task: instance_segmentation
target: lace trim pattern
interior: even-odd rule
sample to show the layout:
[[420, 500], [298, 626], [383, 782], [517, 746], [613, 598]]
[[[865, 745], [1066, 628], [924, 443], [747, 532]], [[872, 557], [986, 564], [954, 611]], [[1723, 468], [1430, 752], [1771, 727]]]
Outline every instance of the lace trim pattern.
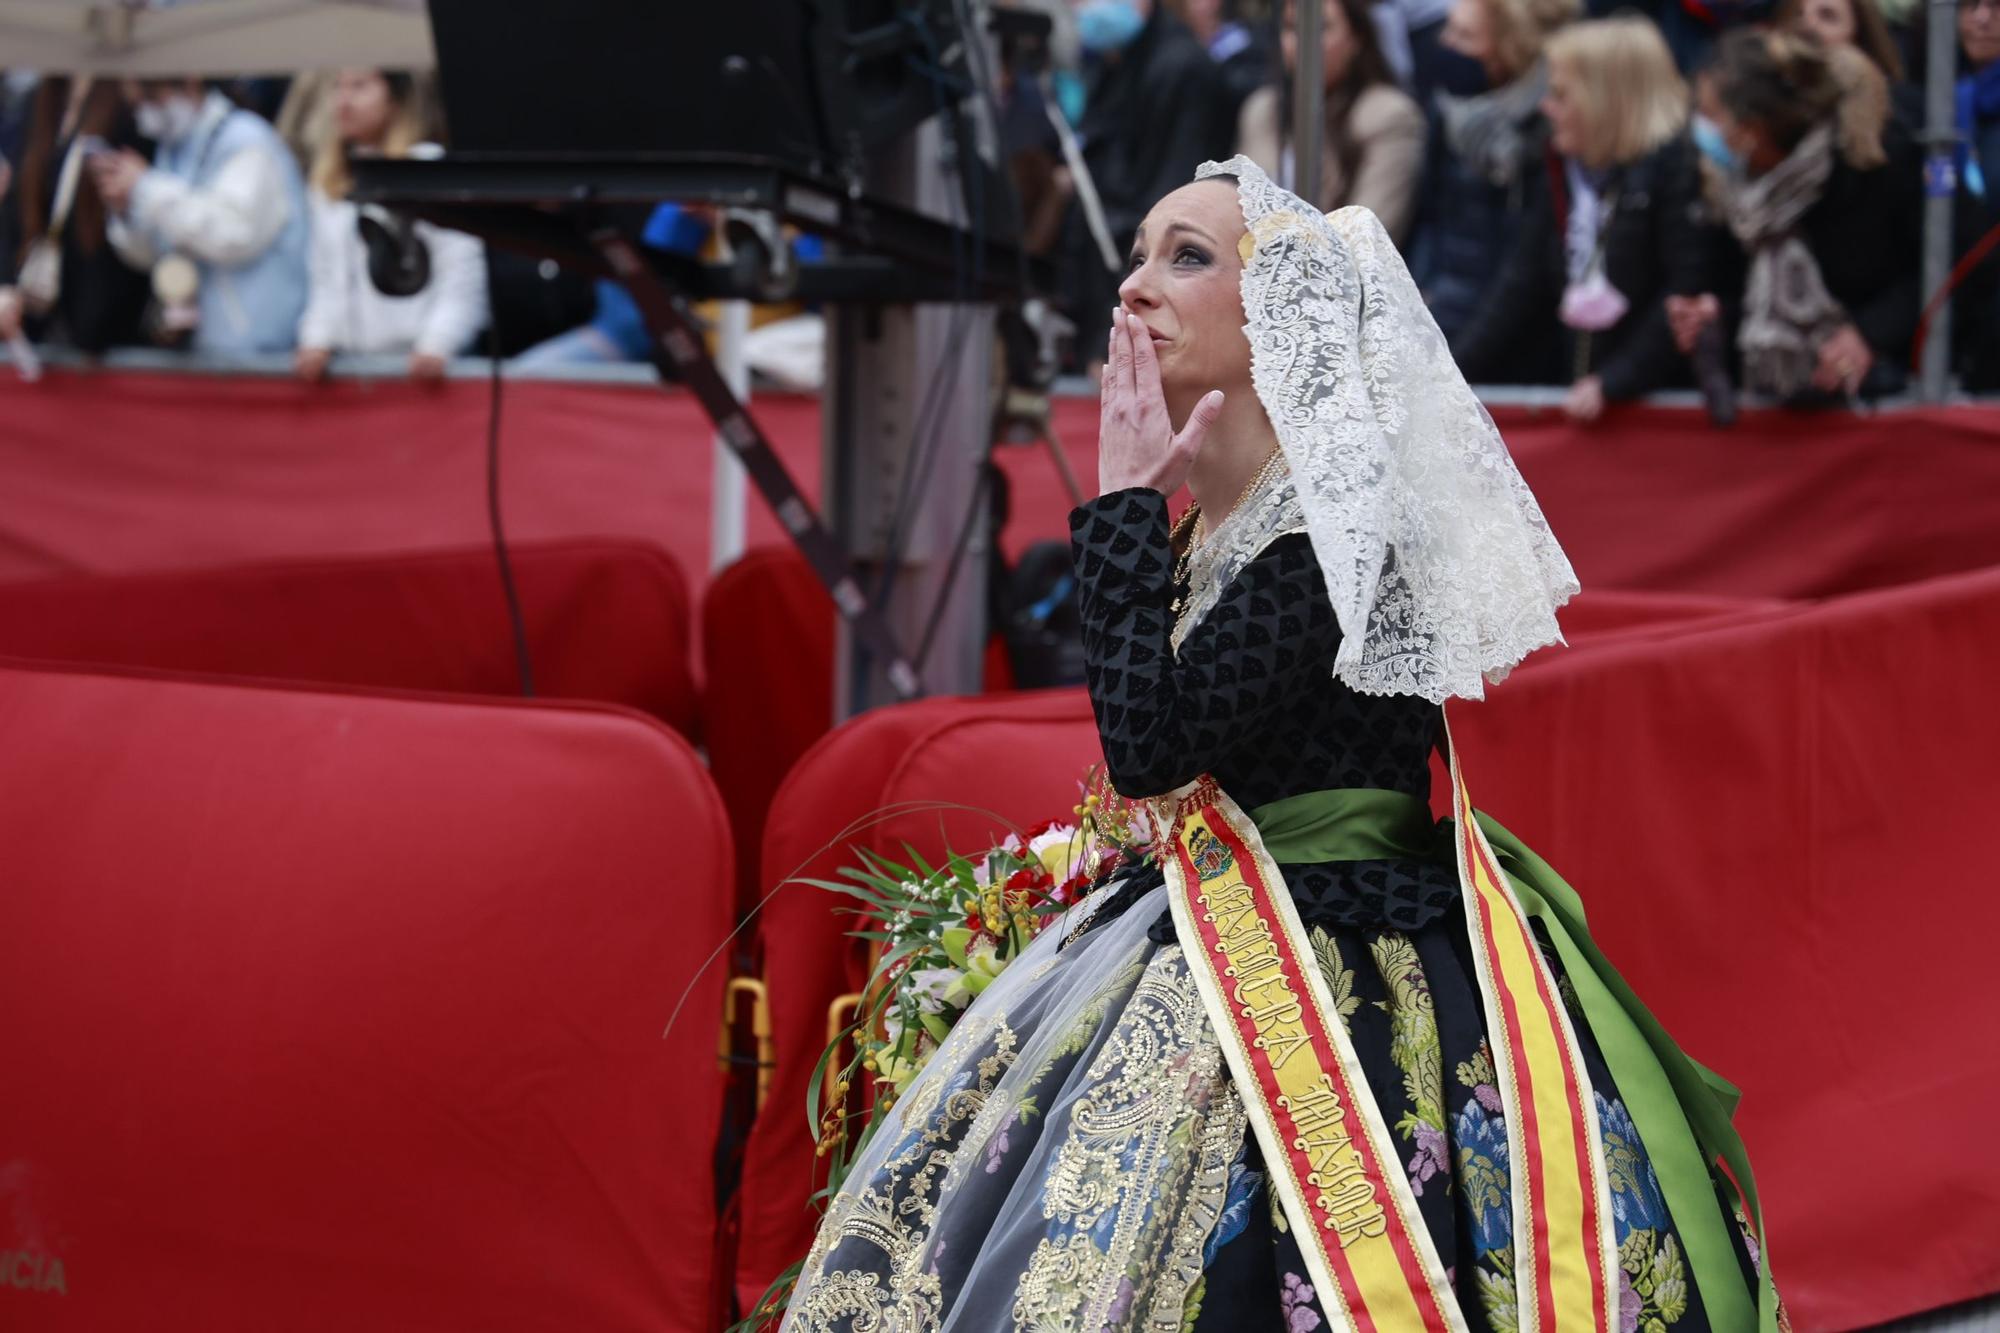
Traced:
[[1573, 572], [1486, 411], [1465, 382], [1393, 244], [1371, 211], [1354, 206], [1323, 216], [1241, 157], [1203, 165], [1196, 175], [1234, 174], [1251, 247], [1241, 282], [1256, 390], [1276, 430], [1343, 635], [1333, 674], [1361, 693], [1477, 698], [1532, 650], [1561, 640], [1554, 611], [1578, 590]]
[[1187, 636], [1213, 608], [1224, 590], [1270, 543], [1287, 534], [1307, 531], [1296, 488], [1287, 471], [1279, 470], [1243, 498], [1211, 535], [1193, 552], [1188, 565], [1189, 588], [1170, 639], [1177, 652]]

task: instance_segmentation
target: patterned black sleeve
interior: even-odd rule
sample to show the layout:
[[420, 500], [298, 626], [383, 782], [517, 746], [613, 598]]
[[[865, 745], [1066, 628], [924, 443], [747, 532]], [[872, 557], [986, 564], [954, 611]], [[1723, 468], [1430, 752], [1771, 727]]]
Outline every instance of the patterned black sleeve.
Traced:
[[1314, 684], [1327, 686], [1340, 634], [1309, 539], [1303, 533], [1279, 538], [1249, 563], [1175, 655], [1171, 647], [1173, 567], [1165, 498], [1153, 490], [1132, 489], [1108, 494], [1071, 512], [1072, 547], [1079, 581], [1087, 680], [1111, 780], [1121, 793], [1134, 798], [1163, 794], [1209, 771], [1229, 746]]

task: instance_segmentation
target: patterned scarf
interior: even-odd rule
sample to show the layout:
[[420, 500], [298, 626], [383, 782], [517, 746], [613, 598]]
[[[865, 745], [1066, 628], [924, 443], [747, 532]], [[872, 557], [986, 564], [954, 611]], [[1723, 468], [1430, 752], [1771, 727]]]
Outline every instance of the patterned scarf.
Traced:
[[1821, 198], [1834, 166], [1832, 128], [1823, 124], [1809, 132], [1782, 162], [1759, 178], [1732, 175], [1719, 181], [1724, 212], [1731, 229], [1751, 256], [1738, 344], [1743, 356], [1745, 388], [1785, 400], [1810, 389], [1821, 343], [1849, 318], [1827, 289], [1819, 265], [1797, 230], [1800, 220]]
[[1496, 187], [1509, 188], [1516, 182], [1523, 164], [1525, 139], [1547, 85], [1546, 65], [1542, 62], [1509, 85], [1464, 99], [1440, 93], [1437, 99], [1445, 140], [1453, 154], [1472, 172]]

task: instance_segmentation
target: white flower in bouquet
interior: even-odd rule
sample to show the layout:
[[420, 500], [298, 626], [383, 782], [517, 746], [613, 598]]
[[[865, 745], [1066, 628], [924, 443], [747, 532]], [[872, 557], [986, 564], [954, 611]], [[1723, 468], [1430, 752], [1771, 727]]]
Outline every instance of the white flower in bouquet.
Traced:
[[913, 998], [922, 1012], [940, 1014], [963, 1005], [962, 999], [955, 1003], [951, 998], [961, 979], [961, 974], [952, 968], [927, 968], [910, 971], [904, 982], [908, 994]]
[[1076, 826], [1059, 824], [1050, 827], [1028, 842], [1026, 852], [1029, 860], [1040, 864], [1056, 884], [1066, 883], [1083, 868], [1086, 841]]

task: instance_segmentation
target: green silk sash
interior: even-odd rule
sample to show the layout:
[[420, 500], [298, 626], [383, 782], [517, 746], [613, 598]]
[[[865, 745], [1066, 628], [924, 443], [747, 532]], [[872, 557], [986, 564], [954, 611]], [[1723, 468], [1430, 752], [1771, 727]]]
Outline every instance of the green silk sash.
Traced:
[[[1529, 917], [1540, 922], [1563, 964], [1587, 1023], [1647, 1150], [1712, 1327], [1720, 1333], [1778, 1333], [1781, 1326], [1761, 1208], [1747, 1155], [1731, 1121], [1738, 1090], [1688, 1057], [1591, 940], [1579, 895], [1544, 861], [1495, 820], [1478, 812], [1479, 823]], [[1405, 793], [1368, 787], [1304, 793], [1249, 811], [1271, 860], [1281, 865], [1397, 859], [1451, 864], [1450, 821], [1436, 822], [1426, 802]], [[1717, 1192], [1716, 1159], [1726, 1164], [1753, 1224], [1762, 1253], [1758, 1291], [1754, 1300], [1746, 1288]]]

